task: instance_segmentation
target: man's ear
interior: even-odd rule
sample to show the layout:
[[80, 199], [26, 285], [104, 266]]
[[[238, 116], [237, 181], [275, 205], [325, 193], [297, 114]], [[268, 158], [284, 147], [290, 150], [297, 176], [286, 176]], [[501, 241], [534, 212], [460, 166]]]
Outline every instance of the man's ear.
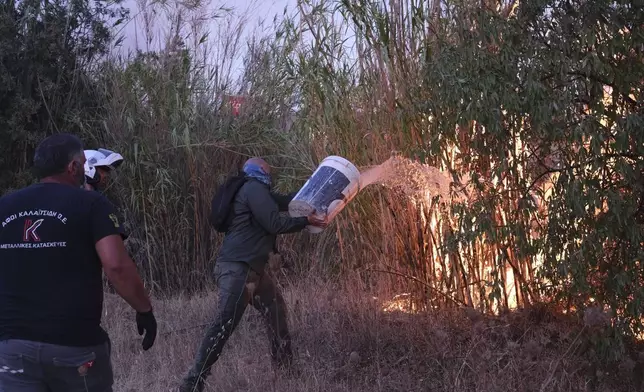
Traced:
[[68, 174], [72, 174], [76, 172], [76, 168], [78, 164], [79, 163], [75, 160], [73, 160], [69, 162], [66, 169]]
[[266, 163], [265, 162], [262, 166], [262, 168], [266, 174], [270, 175], [272, 174], [272, 170], [271, 166], [270, 166]]
[[84, 167], [82, 163], [76, 160], [72, 160], [68, 165], [67, 170], [68, 174], [73, 175], [80, 175], [82, 172], [84, 176]]

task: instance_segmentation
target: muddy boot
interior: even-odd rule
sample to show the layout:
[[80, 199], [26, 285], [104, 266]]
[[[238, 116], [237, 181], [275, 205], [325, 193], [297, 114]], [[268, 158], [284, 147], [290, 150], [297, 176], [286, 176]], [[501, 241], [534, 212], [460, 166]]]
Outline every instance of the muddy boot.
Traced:
[[202, 392], [204, 388], [206, 379], [211, 374], [211, 368], [217, 360], [223, 346], [227, 334], [224, 333], [225, 328], [219, 329], [212, 325], [207, 332], [198, 351], [194, 364], [183, 380], [179, 392]]
[[178, 390], [178, 392], [203, 392], [205, 385], [205, 381], [202, 377], [188, 376], [183, 380], [181, 385]]

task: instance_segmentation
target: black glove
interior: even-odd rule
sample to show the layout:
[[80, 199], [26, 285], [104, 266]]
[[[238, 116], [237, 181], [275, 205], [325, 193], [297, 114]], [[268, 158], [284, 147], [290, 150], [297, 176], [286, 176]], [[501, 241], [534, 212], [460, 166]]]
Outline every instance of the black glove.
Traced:
[[152, 310], [144, 313], [137, 312], [136, 317], [136, 321], [139, 335], [143, 335], [144, 331], [146, 332], [144, 338], [142, 342], [142, 346], [143, 350], [147, 350], [153, 346], [157, 333], [157, 323], [154, 315]]

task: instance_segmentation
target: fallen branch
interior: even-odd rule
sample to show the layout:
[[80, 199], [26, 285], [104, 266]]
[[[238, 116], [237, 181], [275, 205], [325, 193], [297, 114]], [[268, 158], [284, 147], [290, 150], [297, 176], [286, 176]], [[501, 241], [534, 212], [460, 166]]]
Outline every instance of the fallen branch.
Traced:
[[427, 283], [417, 278], [400, 272], [394, 271], [381, 270], [373, 269], [365, 269], [362, 271], [372, 272], [385, 273], [402, 277], [419, 283], [430, 290], [446, 299], [451, 301], [458, 305], [461, 305], [465, 307], [468, 307], [466, 303], [450, 296], [435, 288], [431, 286]]

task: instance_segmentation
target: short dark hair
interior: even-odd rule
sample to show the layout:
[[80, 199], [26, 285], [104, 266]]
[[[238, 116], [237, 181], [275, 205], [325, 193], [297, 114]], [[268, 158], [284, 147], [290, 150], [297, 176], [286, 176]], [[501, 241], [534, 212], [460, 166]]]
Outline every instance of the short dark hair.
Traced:
[[79, 153], [83, 153], [83, 144], [79, 138], [74, 135], [73, 134], [55, 134], [44, 139], [37, 147], [34, 156], [34, 174], [40, 179], [63, 173], [68, 165]]

